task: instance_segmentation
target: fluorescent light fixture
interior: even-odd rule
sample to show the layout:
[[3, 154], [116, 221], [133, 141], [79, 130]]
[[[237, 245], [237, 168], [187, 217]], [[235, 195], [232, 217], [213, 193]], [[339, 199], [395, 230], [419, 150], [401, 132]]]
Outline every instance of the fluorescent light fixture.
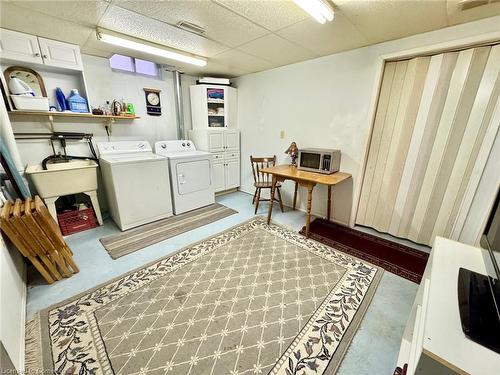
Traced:
[[294, 0], [294, 2], [313, 17], [317, 21], [323, 25], [326, 21], [332, 21], [334, 18], [334, 11], [330, 5], [324, 0]]
[[101, 32], [97, 32], [98, 39], [103, 42], [114, 45], [137, 51], [170, 59], [194, 65], [199, 66], [206, 66], [207, 62], [206, 59], [191, 56], [145, 44], [136, 42]]

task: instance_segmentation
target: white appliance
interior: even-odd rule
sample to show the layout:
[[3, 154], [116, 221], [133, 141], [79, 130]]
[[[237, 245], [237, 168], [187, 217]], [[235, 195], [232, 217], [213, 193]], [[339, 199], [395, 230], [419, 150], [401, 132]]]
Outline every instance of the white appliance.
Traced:
[[157, 220], [172, 216], [172, 206], [170, 188], [168, 159], [153, 153], [150, 144], [146, 141], [117, 141], [111, 142], [96, 143], [100, 156], [100, 164], [111, 216], [121, 230], [125, 230]]
[[214, 189], [211, 176], [212, 160], [212, 153], [201, 151], [197, 151], [192, 141], [188, 140], [156, 141], [155, 148], [156, 154], [165, 156], [169, 159], [171, 187], [173, 202], [174, 214], [178, 214], [215, 203], [215, 198]]

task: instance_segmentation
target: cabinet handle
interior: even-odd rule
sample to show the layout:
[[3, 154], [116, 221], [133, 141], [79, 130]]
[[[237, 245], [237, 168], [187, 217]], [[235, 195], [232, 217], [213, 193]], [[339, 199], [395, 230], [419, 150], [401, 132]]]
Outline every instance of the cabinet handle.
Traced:
[[36, 57], [40, 57], [40, 53], [35, 53], [34, 56]]
[[42, 57], [45, 59], [49, 58], [48, 57], [45, 53]]

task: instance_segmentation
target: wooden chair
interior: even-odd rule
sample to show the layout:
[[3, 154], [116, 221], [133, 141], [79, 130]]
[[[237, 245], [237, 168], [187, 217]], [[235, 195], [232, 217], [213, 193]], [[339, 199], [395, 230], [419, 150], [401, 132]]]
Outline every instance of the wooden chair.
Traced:
[[[250, 156], [250, 160], [252, 165], [252, 169], [254, 180], [254, 185], [256, 189], [253, 198], [253, 204], [255, 204], [255, 214], [257, 213], [260, 200], [261, 201], [270, 201], [270, 199], [260, 199], [261, 189], [267, 189], [271, 190], [272, 186], [272, 179], [271, 175], [267, 174], [261, 172], [262, 169], [270, 167], [275, 165], [276, 161], [276, 154], [272, 157], [256, 157]], [[280, 188], [281, 188], [281, 183], [277, 183], [276, 188], [278, 199], [273, 199], [279, 203], [282, 212], [284, 212]], [[273, 202], [269, 203], [273, 205]]]

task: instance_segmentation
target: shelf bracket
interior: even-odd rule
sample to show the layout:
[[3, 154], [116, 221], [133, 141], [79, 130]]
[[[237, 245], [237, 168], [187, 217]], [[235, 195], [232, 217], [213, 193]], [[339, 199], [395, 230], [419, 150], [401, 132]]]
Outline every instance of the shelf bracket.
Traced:
[[108, 137], [108, 141], [109, 141], [109, 137], [112, 133], [112, 123], [113, 125], [116, 121], [116, 119], [112, 118], [108, 118], [106, 119], [105, 120], [105, 125]]
[[48, 119], [50, 125], [49, 125], [51, 132], [52, 132], [56, 131], [54, 129], [54, 118], [51, 114], [50, 116], [49, 114]]

